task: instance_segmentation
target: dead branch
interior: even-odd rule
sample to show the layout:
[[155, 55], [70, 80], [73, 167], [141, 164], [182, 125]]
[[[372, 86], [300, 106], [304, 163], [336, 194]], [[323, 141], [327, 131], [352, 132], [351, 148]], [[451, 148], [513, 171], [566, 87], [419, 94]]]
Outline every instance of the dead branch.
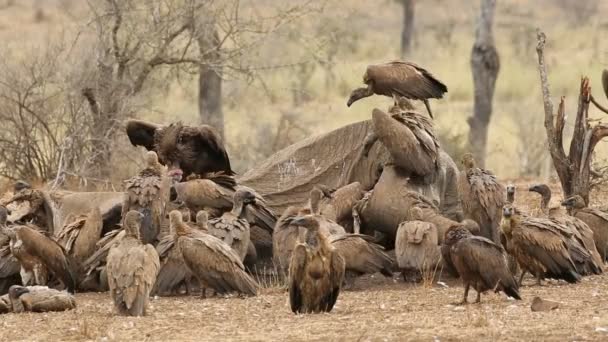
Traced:
[[592, 96], [590, 96], [590, 100], [598, 109], [606, 114], [608, 114], [608, 109], [604, 107], [596, 101], [594, 97]]

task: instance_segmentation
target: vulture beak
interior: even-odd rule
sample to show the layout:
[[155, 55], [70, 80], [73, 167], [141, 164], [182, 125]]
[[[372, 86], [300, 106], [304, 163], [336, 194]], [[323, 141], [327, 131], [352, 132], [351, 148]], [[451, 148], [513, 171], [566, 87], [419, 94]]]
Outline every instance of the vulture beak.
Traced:
[[29, 291], [27, 288], [27, 287], [16, 285], [14, 285], [10, 287], [9, 292], [9, 296], [10, 296], [15, 299], [20, 297], [22, 295], [29, 292]]
[[305, 217], [297, 216], [299, 217], [295, 217], [291, 220], [291, 224], [293, 225], [300, 226], [304, 226], [306, 222], [306, 218]]
[[538, 190], [536, 185], [532, 185], [534, 186], [531, 186], [528, 190], [531, 192], [536, 192]]

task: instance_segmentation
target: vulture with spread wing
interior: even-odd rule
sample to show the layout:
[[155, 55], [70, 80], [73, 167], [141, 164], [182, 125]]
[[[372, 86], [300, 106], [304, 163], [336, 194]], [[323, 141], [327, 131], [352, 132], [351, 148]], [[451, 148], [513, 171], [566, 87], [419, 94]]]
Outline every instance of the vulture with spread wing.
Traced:
[[125, 237], [109, 250], [107, 261], [107, 278], [111, 296], [118, 314], [132, 316], [142, 316], [146, 315], [150, 294], [154, 285], [160, 267], [160, 263], [158, 254], [152, 245], [142, 243], [140, 235], [140, 226], [143, 216], [139, 211], [131, 210], [125, 216], [124, 225]]
[[236, 252], [219, 239], [211, 235], [194, 230], [183, 222], [181, 213], [173, 210], [170, 214], [170, 223], [177, 235], [177, 243], [185, 264], [193, 275], [199, 280], [201, 287], [213, 289], [216, 293], [223, 294], [231, 292], [236, 292], [248, 295], [256, 295], [258, 285], [250, 275], [246, 273], [243, 264]]
[[431, 118], [433, 117], [428, 101], [428, 99], [434, 98], [439, 99], [448, 91], [447, 86], [433, 76], [430, 72], [414, 63], [402, 61], [394, 61], [376, 65], [369, 65], [363, 77], [363, 82], [368, 86], [352, 90], [346, 106], [350, 106], [357, 100], [374, 95], [382, 95], [390, 97], [404, 97], [408, 99], [423, 101]]
[[476, 167], [475, 161], [472, 154], [468, 153], [463, 156], [462, 161], [464, 168], [459, 177], [458, 183], [459, 193], [461, 203], [465, 217], [473, 220], [477, 222], [482, 230], [481, 235], [497, 243], [500, 243], [499, 228], [502, 216], [502, 208], [505, 203], [505, 187], [499, 183], [496, 178], [490, 171]]
[[72, 294], [43, 286], [23, 286], [13, 285], [9, 290], [9, 297], [13, 312], [17, 313], [26, 312], [42, 312], [65, 311], [74, 309], [76, 306], [75, 298]]
[[289, 274], [289, 294], [291, 310], [295, 313], [309, 313], [328, 312], [332, 310], [337, 300], [344, 277], [345, 269], [345, 262], [343, 258], [335, 249], [328, 240], [326, 236], [319, 231], [319, 222], [313, 214], [294, 218], [292, 224], [306, 228], [304, 241], [296, 246], [290, 261]]
[[444, 240], [444, 244], [449, 250], [450, 257], [457, 272], [464, 284], [464, 296], [461, 304], [466, 304], [469, 290], [471, 286], [477, 291], [476, 303], [480, 302], [481, 293], [490, 290], [497, 292], [501, 291], [513, 298], [521, 300], [518, 290], [518, 285], [514, 277], [509, 270], [505, 251], [501, 246], [486, 238], [472, 235], [468, 230], [460, 226], [456, 226], [449, 229]]

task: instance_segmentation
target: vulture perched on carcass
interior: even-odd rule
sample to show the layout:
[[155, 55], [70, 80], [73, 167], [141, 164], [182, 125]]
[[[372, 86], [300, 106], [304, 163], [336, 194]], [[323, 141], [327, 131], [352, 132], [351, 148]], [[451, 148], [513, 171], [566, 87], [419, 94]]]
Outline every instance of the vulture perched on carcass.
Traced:
[[319, 231], [319, 222], [313, 214], [294, 218], [292, 224], [306, 228], [304, 240], [295, 247], [290, 261], [289, 272], [289, 295], [291, 310], [295, 313], [309, 313], [330, 312], [336, 303], [345, 274], [345, 262], [343, 258], [330, 243], [325, 235]]
[[220, 294], [235, 292], [253, 296], [257, 294], [258, 284], [250, 275], [246, 273], [243, 264], [235, 251], [219, 239], [211, 235], [196, 231], [183, 222], [181, 213], [173, 210], [170, 214], [170, 223], [177, 236], [177, 248], [181, 251], [184, 262], [194, 277], [198, 279], [202, 288], [209, 288]]
[[3, 204], [11, 213], [8, 218], [8, 221], [17, 224], [32, 224], [40, 228], [39, 230], [46, 232], [54, 232], [53, 213], [48, 201], [46, 200], [44, 192], [38, 189], [34, 189], [27, 183], [23, 181], [17, 181], [14, 186], [14, 192], [10, 200]]
[[502, 216], [502, 208], [505, 203], [505, 188], [498, 182], [496, 178], [490, 171], [476, 167], [475, 161], [472, 154], [468, 153], [463, 156], [462, 161], [464, 169], [461, 173], [458, 181], [459, 195], [465, 218], [471, 219], [475, 221], [480, 225], [481, 231], [481, 235], [497, 243], [500, 243], [499, 228]]
[[232, 210], [226, 212], [220, 217], [209, 220], [208, 225], [208, 233], [220, 239], [235, 251], [242, 261], [244, 260], [249, 248], [250, 242], [250, 226], [245, 216], [245, 208], [250, 204], [255, 204], [256, 198], [254, 193], [244, 190], [238, 190], [234, 193]]
[[444, 244], [449, 250], [451, 260], [457, 272], [464, 284], [464, 296], [461, 304], [466, 304], [469, 290], [471, 286], [477, 291], [476, 303], [480, 302], [481, 293], [490, 290], [497, 292], [501, 291], [513, 298], [521, 300], [518, 290], [518, 285], [516, 280], [509, 270], [505, 251], [501, 246], [486, 238], [472, 235], [468, 230], [460, 226], [456, 226], [449, 229], [444, 240]]
[[415, 207], [410, 208], [409, 221], [405, 221], [399, 225], [395, 241], [395, 252], [398, 265], [401, 270], [405, 282], [412, 281], [416, 282], [420, 281], [424, 273], [435, 270], [441, 259], [440, 256], [438, 232], [437, 227], [432, 223], [423, 221], [423, 213], [421, 208]]
[[97, 206], [92, 210], [86, 215], [70, 220], [66, 220], [67, 224], [62, 229], [57, 236], [57, 240], [64, 248], [68, 254], [77, 262], [81, 264], [95, 252], [96, 243], [99, 241], [103, 226], [102, 214]]
[[13, 285], [9, 290], [8, 296], [12, 307], [12, 312], [18, 313], [25, 312], [42, 312], [65, 311], [74, 309], [76, 305], [75, 297], [71, 294], [67, 292], [49, 288], [45, 286], [23, 286]]
[[125, 236], [114, 246], [109, 251], [106, 265], [108, 284], [115, 308], [119, 315], [132, 316], [145, 316], [147, 309], [150, 295], [160, 268], [160, 263], [158, 254], [152, 245], [143, 243], [140, 234], [140, 225], [144, 215], [135, 210], [131, 210], [125, 214], [124, 226]]
[[603, 260], [608, 260], [608, 213], [607, 213], [595, 208], [587, 207], [587, 206], [583, 198], [579, 195], [574, 195], [564, 200], [562, 203], [570, 212], [570, 214], [579, 219], [587, 224], [594, 234], [594, 238], [597, 249]]
[[158, 236], [164, 216], [165, 204], [169, 196], [169, 188], [168, 179], [163, 176], [163, 172], [162, 165], [158, 162], [158, 158], [155, 152], [149, 151], [145, 155], [146, 163], [146, 167], [135, 176], [125, 181], [125, 197], [122, 209], [123, 220], [128, 211], [135, 210], [143, 214], [140, 230], [141, 229], [140, 235], [144, 244], [152, 244], [157, 242]]
[[[551, 189], [545, 184], [538, 184], [530, 187], [528, 191], [540, 193], [541, 197], [541, 208], [542, 216], [553, 220], [560, 224], [559, 232], [564, 238], [567, 243], [572, 259], [577, 267], [578, 272], [582, 275], [599, 274], [603, 273], [603, 261], [595, 245], [594, 233], [586, 223], [575, 217], [562, 213], [561, 207], [549, 208], [549, 204], [551, 199]], [[581, 248], [585, 252], [580, 252]]]
[[55, 277], [61, 281], [65, 287], [70, 293], [74, 293], [76, 286], [77, 277], [73, 268], [73, 264], [63, 247], [54, 240], [46, 236], [37, 230], [32, 226], [15, 225], [4, 229], [5, 233], [10, 239], [10, 248], [11, 252], [19, 262], [21, 266], [20, 272], [23, 285], [47, 285], [49, 272]]
[[433, 117], [428, 101], [428, 99], [434, 98], [439, 99], [448, 91], [447, 86], [433, 76], [430, 72], [414, 63], [402, 61], [394, 61], [376, 65], [369, 65], [363, 77], [363, 82], [368, 86], [352, 90], [346, 106], [350, 106], [357, 100], [374, 95], [382, 95], [395, 98], [402, 97], [409, 99], [423, 101], [431, 118]]
[[572, 283], [579, 282], [581, 278], [571, 257], [568, 247], [561, 234], [557, 231], [559, 224], [547, 219], [531, 217], [523, 218], [511, 205], [506, 205], [503, 210], [503, 217], [501, 229], [505, 237], [509, 252], [514, 256], [522, 270], [529, 272], [536, 277], [539, 286], [542, 278], [560, 279]]
[[[185, 263], [180, 249], [177, 243], [178, 236], [175, 230], [175, 225], [170, 225], [170, 231], [168, 235], [164, 236], [156, 247], [157, 252], [160, 258], [160, 270], [152, 293], [159, 294], [173, 293], [181, 283], [185, 284], [186, 293], [190, 292], [190, 281], [193, 276]], [[192, 234], [196, 235], [197, 231], [201, 231], [201, 235], [208, 232], [208, 215], [206, 211], [200, 210], [196, 216], [196, 223], [190, 225], [193, 229]]]

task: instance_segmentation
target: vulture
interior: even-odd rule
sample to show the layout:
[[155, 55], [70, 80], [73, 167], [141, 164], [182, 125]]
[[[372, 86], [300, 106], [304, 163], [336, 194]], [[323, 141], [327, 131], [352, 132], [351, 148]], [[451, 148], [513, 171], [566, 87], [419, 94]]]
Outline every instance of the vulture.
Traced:
[[[189, 282], [192, 277], [191, 273], [185, 264], [181, 251], [178, 247], [177, 240], [177, 236], [174, 225], [170, 225], [170, 231], [168, 235], [164, 236], [156, 247], [160, 260], [160, 270], [154, 288], [153, 293], [157, 293], [161, 294], [173, 292], [180, 284], [185, 283], [186, 291], [188, 293], [190, 289]], [[206, 211], [200, 210], [196, 216], [196, 224], [190, 225], [193, 229], [191, 234], [197, 234], [197, 229], [204, 233], [208, 233], [208, 215]]]
[[400, 224], [397, 230], [395, 241], [395, 251], [397, 263], [402, 272], [404, 281], [420, 281], [424, 272], [433, 271], [437, 266], [440, 261], [440, 250], [438, 244], [439, 240], [437, 227], [432, 223], [423, 221], [423, 213], [421, 208], [417, 207], [411, 207], [409, 215], [409, 221], [405, 221]]
[[309, 313], [330, 312], [336, 303], [345, 274], [345, 262], [343, 258], [330, 243], [325, 235], [320, 232], [319, 220], [313, 215], [297, 216], [292, 222], [293, 225], [304, 227], [306, 231], [303, 241], [295, 246], [290, 262], [289, 271], [289, 297], [291, 310], [295, 313]]
[[514, 277], [510, 272], [505, 251], [501, 246], [486, 238], [472, 235], [468, 230], [460, 226], [454, 226], [447, 231], [444, 244], [449, 250], [450, 257], [457, 272], [464, 284], [464, 296], [461, 304], [466, 304], [469, 290], [471, 286], [477, 291], [476, 303], [480, 302], [481, 293], [490, 290], [497, 292], [501, 291], [513, 298], [521, 300], [518, 290], [518, 285]]
[[131, 210], [125, 214], [124, 226], [125, 236], [121, 241], [110, 249], [107, 258], [107, 278], [111, 296], [118, 314], [128, 316], [145, 316], [149, 300], [149, 296], [154, 285], [160, 267], [160, 263], [158, 254], [152, 245], [144, 244], [140, 235], [140, 225], [144, 215], [135, 210]]
[[322, 216], [321, 215], [321, 200], [327, 196], [327, 191], [322, 187], [315, 185], [310, 192], [308, 207], [301, 209], [299, 213], [303, 215], [306, 214], [311, 214], [316, 215], [319, 220], [320, 224], [320, 232], [326, 236], [333, 235], [339, 235], [346, 234], [345, 229], [337, 223]]
[[16, 313], [27, 312], [41, 312], [64, 311], [75, 309], [76, 305], [75, 297], [70, 293], [49, 288], [45, 286], [25, 286], [13, 285], [9, 290], [8, 296], [12, 307], [12, 311]]
[[291, 256], [299, 240], [303, 238], [305, 230], [304, 228], [292, 225], [293, 219], [298, 216], [301, 209], [297, 207], [291, 206], [286, 209], [278, 220], [275, 226], [272, 237], [273, 245], [273, 262], [284, 277], [287, 273]]
[[14, 186], [14, 193], [10, 200], [4, 204], [11, 213], [8, 219], [9, 222], [22, 224], [29, 223], [40, 227], [40, 230], [47, 232], [54, 232], [53, 213], [48, 201], [45, 198], [45, 193], [40, 190], [31, 188], [29, 184], [19, 180]]
[[587, 224], [594, 234], [594, 238], [597, 250], [602, 258], [602, 260], [608, 260], [608, 213], [602, 211], [598, 209], [587, 207], [583, 198], [579, 195], [575, 195], [565, 199], [562, 203], [565, 207], [569, 209], [571, 215], [579, 219]]
[[514, 184], [508, 184], [506, 187], [506, 192], [507, 194], [506, 199], [506, 203], [510, 204], [514, 204], [515, 200], [515, 194], [516, 188]]
[[211, 235], [196, 231], [183, 222], [181, 213], [173, 210], [170, 214], [170, 223], [177, 236], [177, 247], [181, 252], [184, 263], [203, 288], [211, 288], [217, 293], [222, 294], [234, 292], [253, 296], [257, 294], [258, 285], [252, 277], [246, 273], [243, 264], [235, 251], [219, 239]]
[[20, 263], [11, 252], [10, 247], [10, 238], [5, 234], [8, 212], [6, 208], [0, 205], [0, 294], [4, 294], [8, 293], [9, 287], [16, 284], [21, 284], [20, 271]]
[[346, 106], [350, 107], [357, 100], [374, 95], [382, 95], [395, 98], [402, 97], [409, 99], [423, 101], [431, 118], [433, 117], [428, 101], [428, 99], [433, 98], [440, 99], [448, 90], [446, 85], [433, 76], [430, 72], [414, 63], [402, 61], [394, 61], [376, 65], [369, 65], [363, 77], [363, 82], [368, 86], [352, 90]]
[[330, 220], [334, 221], [351, 233], [354, 231], [353, 222], [353, 209], [356, 203], [363, 198], [365, 192], [362, 186], [359, 182], [353, 182], [334, 191], [323, 191], [323, 196], [319, 205], [320, 214]]
[[338, 234], [327, 236], [327, 239], [336, 252], [344, 259], [346, 272], [355, 276], [366, 274], [373, 274], [379, 272], [387, 277], [392, 277], [393, 259], [385, 252], [383, 247], [370, 241], [374, 237], [361, 234]]
[[65, 287], [70, 293], [74, 293], [76, 285], [76, 277], [72, 262], [63, 247], [55, 241], [40, 232], [31, 226], [16, 225], [5, 229], [5, 234], [9, 236], [10, 240], [10, 248], [11, 252], [19, 262], [21, 266], [20, 272], [23, 285], [46, 285], [48, 280], [48, 274], [49, 272], [63, 283]]
[[250, 227], [249, 223], [245, 217], [245, 209], [247, 205], [256, 203], [255, 194], [246, 190], [237, 190], [234, 195], [232, 210], [224, 213], [221, 217], [209, 220], [208, 227], [208, 233], [220, 239], [234, 250], [240, 258], [242, 262], [247, 254], [250, 243]]
[[530, 187], [528, 191], [540, 193], [541, 197], [541, 207], [542, 215], [553, 220], [560, 225], [559, 233], [563, 236], [568, 246], [572, 259], [577, 267], [578, 272], [582, 275], [597, 274], [602, 273], [602, 269], [603, 261], [595, 245], [594, 234], [587, 224], [577, 218], [563, 214], [559, 208], [549, 208], [549, 204], [551, 199], [551, 189], [545, 184], [538, 184]]
[[553, 221], [541, 218], [527, 217], [523, 218], [512, 206], [506, 205], [503, 209], [503, 218], [501, 226], [502, 231], [505, 236], [510, 252], [515, 258], [523, 271], [529, 272], [535, 276], [539, 286], [542, 278], [560, 279], [572, 283], [579, 282], [581, 278], [571, 257], [566, 243], [560, 233], [556, 231], [556, 225]]
[[168, 184], [163, 183], [167, 181], [163, 176], [162, 166], [158, 161], [157, 153], [150, 151], [145, 155], [146, 167], [135, 176], [125, 181], [125, 198], [123, 204], [122, 211], [123, 219], [129, 210], [135, 210], [143, 214], [140, 235], [144, 244], [153, 243], [157, 241], [158, 236], [164, 215], [165, 202], [168, 200]]
[[64, 248], [71, 257], [80, 264], [82, 263], [95, 252], [96, 243], [99, 241], [103, 227], [103, 222], [101, 212], [97, 206], [86, 215], [70, 220], [65, 220], [68, 222], [58, 234], [57, 240]]
[[499, 230], [502, 215], [501, 210], [505, 202], [504, 196], [505, 192], [504, 188], [490, 171], [476, 167], [472, 154], [468, 153], [463, 156], [461, 161], [463, 165], [464, 169], [459, 175], [458, 184], [460, 200], [465, 217], [476, 221], [480, 226], [482, 230], [481, 235], [492, 240], [496, 243], [500, 243]]

